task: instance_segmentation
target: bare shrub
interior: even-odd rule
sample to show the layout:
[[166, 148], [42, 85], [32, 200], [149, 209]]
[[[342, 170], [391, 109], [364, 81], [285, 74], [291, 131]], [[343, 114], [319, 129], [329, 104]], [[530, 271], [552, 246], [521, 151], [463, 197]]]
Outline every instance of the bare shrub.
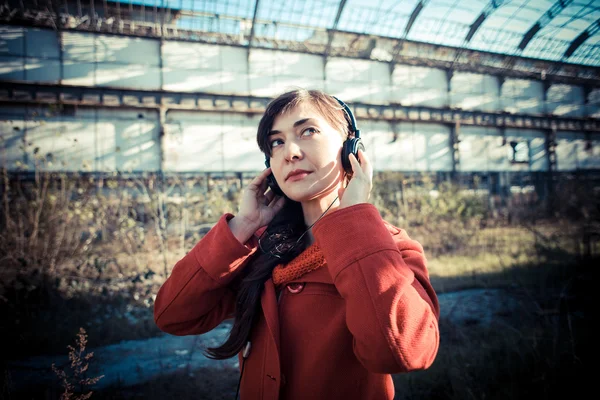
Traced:
[[83, 393], [105, 376], [103, 375], [91, 378], [87, 377], [87, 373], [90, 361], [93, 357], [93, 352], [86, 353], [85, 350], [87, 343], [87, 335], [85, 329], [80, 328], [76, 338], [76, 342], [75, 346], [66, 346], [69, 350], [69, 373], [65, 369], [52, 364], [52, 369], [61, 382], [64, 391], [61, 395], [60, 400], [86, 400], [92, 397], [93, 391]]
[[87, 201], [73, 201], [74, 194], [82, 188], [64, 174], [43, 173], [35, 170], [33, 181], [25, 182], [17, 177], [10, 180], [7, 171], [2, 169], [2, 211], [0, 219], [0, 258], [2, 266], [0, 270], [0, 299], [7, 300], [3, 295], [8, 287], [16, 289], [22, 288], [29, 292], [39, 288], [43, 289], [49, 277], [54, 276], [59, 266], [66, 261], [82, 257], [89, 253], [91, 243], [95, 236], [88, 223], [94, 215], [86, 210]]
[[406, 230], [416, 239], [422, 239], [423, 243], [427, 245], [428, 254], [432, 256], [460, 251], [466, 247], [471, 239], [480, 232], [484, 221], [488, 220], [489, 212], [485, 197], [473, 191], [467, 191], [448, 182], [435, 183], [430, 175], [425, 174], [417, 176], [405, 176], [400, 173], [384, 172], [377, 175], [374, 180], [374, 191], [371, 202], [378, 207], [384, 219]]

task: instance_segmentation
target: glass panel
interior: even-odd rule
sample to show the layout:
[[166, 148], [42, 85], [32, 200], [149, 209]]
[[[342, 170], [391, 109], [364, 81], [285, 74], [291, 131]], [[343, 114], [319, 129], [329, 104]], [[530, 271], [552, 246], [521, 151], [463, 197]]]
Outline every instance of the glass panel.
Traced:
[[470, 25], [478, 16], [488, 3], [488, 0], [472, 0], [468, 1], [454, 0], [431, 0], [426, 5], [415, 22], [408, 36], [409, 39], [425, 42], [455, 46], [461, 46], [469, 30]]
[[[421, 1], [424, 5], [407, 36], [408, 40], [460, 47], [490, 52], [588, 65], [600, 66], [600, 33], [595, 25], [600, 18], [600, 7], [597, 0], [478, 0], [347, 0], [337, 26], [338, 30], [403, 39], [408, 22], [415, 8]], [[152, 21], [154, 8], [168, 7], [178, 26], [184, 29], [231, 34], [249, 34], [257, 0], [120, 0], [122, 9], [131, 5], [145, 5], [147, 17]], [[260, 0], [254, 35], [258, 37], [295, 41], [314, 39], [315, 34], [333, 28], [341, 0]], [[580, 34], [591, 28], [595, 29], [592, 36], [580, 45], [569, 59], [563, 60], [565, 52]], [[537, 21], [541, 21], [542, 26], [523, 51], [518, 48], [524, 36]], [[473, 24], [484, 10], [488, 15], [470, 40], [466, 43], [466, 38]], [[114, 6], [115, 0], [108, 0]], [[553, 15], [546, 15], [552, 9]]]

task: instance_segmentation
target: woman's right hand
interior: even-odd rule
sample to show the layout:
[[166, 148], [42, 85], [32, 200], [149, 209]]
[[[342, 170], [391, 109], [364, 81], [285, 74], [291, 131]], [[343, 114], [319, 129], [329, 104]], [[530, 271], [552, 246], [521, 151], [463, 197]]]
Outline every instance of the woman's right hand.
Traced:
[[266, 193], [268, 187], [266, 178], [271, 172], [271, 168], [269, 167], [251, 181], [251, 182], [244, 191], [240, 203], [239, 211], [235, 217], [229, 221], [230, 228], [241, 243], [245, 243], [255, 231], [264, 226], [269, 224], [274, 217], [283, 207], [285, 203], [285, 197], [281, 196], [277, 196], [270, 190]]

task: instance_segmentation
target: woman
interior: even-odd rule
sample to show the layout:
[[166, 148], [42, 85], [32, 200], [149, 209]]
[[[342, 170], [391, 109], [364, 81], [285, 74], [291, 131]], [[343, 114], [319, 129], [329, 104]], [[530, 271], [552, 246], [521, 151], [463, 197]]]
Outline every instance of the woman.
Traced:
[[383, 221], [377, 209], [368, 202], [372, 185], [372, 165], [362, 149], [342, 160], [342, 148], [345, 140], [352, 139], [355, 130], [354, 117], [335, 98], [319, 91], [295, 90], [281, 95], [269, 104], [259, 124], [257, 140], [270, 166], [255, 178], [245, 189], [237, 215], [225, 214], [197, 245], [176, 264], [170, 276], [158, 292], [154, 308], [155, 321], [162, 331], [177, 335], [203, 334], [229, 318], [235, 317], [229, 338], [222, 346], [207, 349], [208, 357], [220, 360], [238, 355], [241, 367], [240, 399], [328, 399], [394, 399], [393, 374], [428, 368], [435, 359], [439, 344], [437, 297], [430, 283], [422, 246], [403, 231]]

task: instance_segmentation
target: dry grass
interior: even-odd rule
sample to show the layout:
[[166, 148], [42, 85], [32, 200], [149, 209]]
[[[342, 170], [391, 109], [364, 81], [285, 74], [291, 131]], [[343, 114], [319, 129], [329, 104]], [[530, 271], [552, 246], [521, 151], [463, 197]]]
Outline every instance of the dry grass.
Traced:
[[[7, 334], [0, 349], [7, 359], [47, 353], [62, 354], [78, 327], [85, 327], [89, 335], [89, 345], [93, 347], [128, 339], [151, 337], [160, 333], [152, 321], [153, 297], [175, 263], [197, 242], [223, 212], [236, 212], [240, 183], [235, 179], [217, 181], [148, 175], [130, 180], [36, 172], [32, 182], [4, 172], [1, 188], [0, 245], [0, 329]], [[547, 210], [547, 204], [515, 202], [490, 209], [488, 198], [445, 184], [436, 186], [421, 176], [419, 184], [392, 173], [377, 175], [372, 200], [387, 221], [405, 229], [425, 246], [433, 285], [439, 293], [475, 287], [507, 287], [520, 292], [535, 312], [525, 320], [509, 321], [493, 327], [468, 326], [458, 327], [441, 320], [443, 345], [435, 365], [427, 371], [396, 377], [398, 398], [416, 399], [513, 398], [525, 397], [547, 398], [552, 387], [548, 380], [565, 372], [569, 377], [581, 367], [580, 349], [574, 350], [570, 343], [586, 344], [587, 337], [581, 333], [588, 320], [572, 281], [580, 282], [581, 260], [600, 252], [598, 242], [591, 239], [597, 234], [598, 202], [589, 191], [564, 190], [565, 199], [558, 198], [551, 219], [539, 210]], [[178, 396], [207, 398], [237, 384], [236, 376], [216, 377], [209, 371], [199, 371], [195, 377], [172, 377], [133, 389], [119, 389], [95, 393], [93, 398], [161, 398], [179, 387]], [[54, 387], [43, 396], [54, 399], [60, 393]], [[545, 310], [557, 310], [558, 314], [544, 315]]]

